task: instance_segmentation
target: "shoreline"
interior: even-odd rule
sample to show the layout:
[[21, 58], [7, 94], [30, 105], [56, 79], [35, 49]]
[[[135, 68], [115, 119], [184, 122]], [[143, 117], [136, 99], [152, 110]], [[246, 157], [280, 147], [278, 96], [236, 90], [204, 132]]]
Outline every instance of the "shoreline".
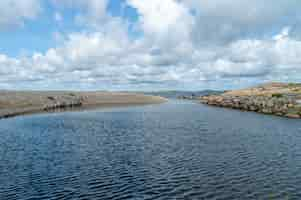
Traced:
[[264, 114], [280, 116], [282, 117], [300, 119], [301, 117], [301, 84], [293, 83], [269, 83], [255, 87], [239, 90], [235, 90], [226, 92], [220, 95], [212, 95], [200, 97], [200, 102], [211, 106], [222, 107], [236, 109], [244, 111], [250, 111]]
[[71, 111], [81, 111], [102, 108], [107, 108], [146, 105], [163, 103], [168, 101], [167, 99], [159, 96], [155, 96], [133, 93], [109, 92], [75, 92], [69, 91], [65, 92], [63, 91], [57, 92], [35, 91], [28, 91], [24, 92], [18, 91], [0, 91], [0, 120], [24, 115], [28, 115], [42, 113], [49, 113]]

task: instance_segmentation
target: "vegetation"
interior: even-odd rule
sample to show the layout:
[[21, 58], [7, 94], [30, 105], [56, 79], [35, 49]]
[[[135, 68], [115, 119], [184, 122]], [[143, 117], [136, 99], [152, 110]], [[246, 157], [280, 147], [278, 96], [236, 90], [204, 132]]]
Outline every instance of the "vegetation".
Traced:
[[288, 86], [289, 88], [296, 87], [301, 87], [301, 83], [289, 83]]
[[272, 93], [272, 97], [278, 98], [282, 98], [283, 96], [283, 94], [278, 93], [274, 93], [273, 95]]
[[286, 84], [288, 83], [277, 83], [273, 82], [250, 88], [230, 91], [225, 93], [221, 95], [202, 97], [200, 102], [207, 104], [215, 106], [223, 107], [227, 107], [231, 108], [257, 112], [267, 114], [273, 114], [279, 116], [283, 116], [291, 118], [301, 118], [301, 84], [299, 83], [293, 84], [295, 83]]

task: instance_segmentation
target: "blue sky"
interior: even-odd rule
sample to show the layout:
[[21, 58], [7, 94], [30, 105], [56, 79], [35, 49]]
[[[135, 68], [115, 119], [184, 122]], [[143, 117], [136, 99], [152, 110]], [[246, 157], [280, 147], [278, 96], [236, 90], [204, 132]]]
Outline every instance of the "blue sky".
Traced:
[[300, 29], [301, 15], [299, 11], [300, 3], [295, 0], [264, 1], [228, 0], [107, 0], [1, 0], [0, 8], [0, 89], [70, 89], [143, 90], [160, 90], [175, 89], [188, 90], [211, 89], [227, 89], [238, 88], [271, 81], [301, 81], [301, 34]]
[[[50, 48], [56, 43], [54, 35], [55, 32], [59, 32], [70, 33], [76, 31], [81, 31], [81, 28], [75, 24], [74, 19], [75, 15], [77, 15], [78, 9], [63, 8], [59, 8], [55, 6], [48, 1], [40, 1], [43, 6], [43, 12], [39, 15], [39, 19], [34, 21], [29, 20], [25, 21], [25, 25], [21, 28], [17, 27], [10, 27], [0, 32], [0, 44], [1, 42], [0, 52], [6, 54], [10, 56], [18, 56], [24, 54], [31, 54], [34, 52], [46, 52]], [[126, 19], [132, 21], [137, 21], [137, 12], [132, 8], [125, 5], [125, 0], [113, 0], [108, 3], [107, 9], [110, 14], [114, 16], [121, 16]], [[61, 13], [64, 22], [61, 24], [54, 20], [55, 13]]]

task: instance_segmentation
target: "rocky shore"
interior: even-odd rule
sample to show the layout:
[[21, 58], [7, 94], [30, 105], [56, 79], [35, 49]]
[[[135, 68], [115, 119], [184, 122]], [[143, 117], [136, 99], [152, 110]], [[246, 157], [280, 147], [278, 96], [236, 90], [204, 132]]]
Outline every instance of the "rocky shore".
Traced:
[[44, 112], [50, 112], [61, 111], [67, 109], [84, 109], [102, 107], [106, 107], [123, 106], [132, 105], [153, 104], [162, 103], [168, 100], [161, 97], [155, 96], [131, 93], [103, 92], [62, 92], [64, 91], [54, 92], [28, 91], [29, 92], [13, 91], [0, 91], [0, 118], [7, 118], [16, 116], [20, 115]]
[[208, 104], [208, 105], [238, 109], [246, 111], [251, 111], [266, 114], [281, 116], [291, 118], [301, 118], [301, 84], [289, 83], [270, 83], [251, 88], [240, 90], [229, 91], [224, 93], [220, 95], [212, 95], [200, 97], [201, 103]]

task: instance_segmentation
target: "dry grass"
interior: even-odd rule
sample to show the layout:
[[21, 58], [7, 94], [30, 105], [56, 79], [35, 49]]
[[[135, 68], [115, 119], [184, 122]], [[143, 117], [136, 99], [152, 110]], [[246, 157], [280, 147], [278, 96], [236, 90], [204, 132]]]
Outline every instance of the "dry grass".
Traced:
[[259, 85], [260, 86], [245, 89], [239, 90], [230, 91], [225, 93], [224, 95], [241, 96], [269, 96], [277, 94], [281, 95], [282, 94], [301, 94], [301, 84], [283, 83], [267, 83], [269, 84]]

